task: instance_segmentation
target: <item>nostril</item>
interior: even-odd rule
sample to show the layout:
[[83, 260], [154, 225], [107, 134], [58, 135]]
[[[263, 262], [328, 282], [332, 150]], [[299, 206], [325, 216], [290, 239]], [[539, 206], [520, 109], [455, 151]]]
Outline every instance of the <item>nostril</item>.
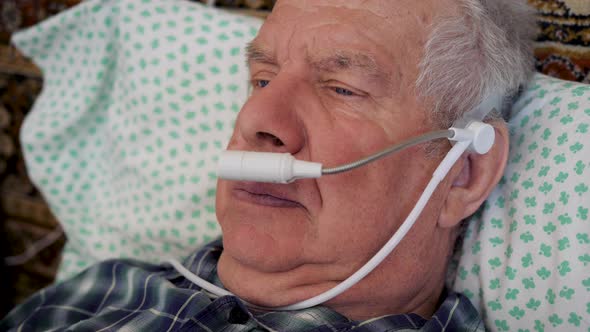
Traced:
[[274, 146], [279, 147], [284, 146], [284, 143], [277, 137], [276, 136], [269, 133], [263, 132], [258, 132], [257, 131], [256, 136], [259, 140], [270, 141]]
[[273, 143], [274, 145], [278, 147], [282, 146], [284, 145], [282, 141], [279, 138], [275, 137], [274, 136]]

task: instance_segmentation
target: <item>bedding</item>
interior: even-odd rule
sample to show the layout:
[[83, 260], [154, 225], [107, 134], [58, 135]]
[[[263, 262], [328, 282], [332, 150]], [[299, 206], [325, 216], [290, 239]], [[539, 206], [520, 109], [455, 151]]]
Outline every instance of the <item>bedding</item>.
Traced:
[[[243, 58], [245, 45], [255, 34], [262, 21], [238, 16], [193, 3], [177, 1], [133, 0], [89, 1], [12, 37], [15, 44], [38, 64], [45, 76], [45, 87], [23, 127], [21, 137], [29, 173], [69, 236], [59, 274], [60, 279], [73, 275], [93, 263], [111, 257], [132, 257], [156, 263], [168, 255], [181, 259], [220, 233], [215, 218], [215, 168], [218, 154], [231, 134], [234, 119], [247, 94], [247, 71]], [[452, 288], [467, 295], [482, 314], [490, 331], [524, 330], [537, 331], [588, 329], [590, 318], [590, 248], [588, 212], [590, 207], [589, 174], [590, 87], [537, 74], [515, 106], [509, 124], [511, 132], [510, 160], [505, 175], [480, 212], [468, 220], [466, 235], [458, 253]]]
[[580, 331], [590, 328], [590, 191], [590, 86], [561, 80], [537, 74], [526, 91], [514, 106], [509, 124], [511, 137], [509, 161], [504, 176], [479, 213], [469, 219], [465, 238], [459, 254], [460, 258], [453, 289], [465, 294], [483, 314], [488, 328], [493, 331]]
[[225, 146], [231, 132], [235, 116], [247, 96], [248, 77], [244, 59], [245, 45], [257, 32], [261, 20], [228, 13], [187, 1], [108, 1], [85, 2], [34, 27], [14, 35], [13, 42], [42, 69], [44, 77], [44, 88], [21, 130], [21, 140], [30, 177], [39, 188], [68, 237], [57, 279], [68, 277], [96, 262], [111, 257], [132, 257], [156, 263], [166, 256], [179, 258], [221, 234], [214, 215], [217, 153]]

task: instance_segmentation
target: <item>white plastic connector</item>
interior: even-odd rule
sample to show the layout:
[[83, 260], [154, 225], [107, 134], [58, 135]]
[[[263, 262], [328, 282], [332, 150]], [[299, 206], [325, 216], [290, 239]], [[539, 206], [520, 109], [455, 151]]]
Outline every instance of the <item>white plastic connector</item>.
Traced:
[[290, 153], [273, 153], [257, 152], [235, 151], [223, 151], [220, 156], [219, 165], [218, 178], [229, 180], [278, 183], [289, 183], [297, 179], [310, 178], [319, 178], [322, 174], [322, 164], [297, 160]]
[[482, 154], [487, 153], [493, 145], [495, 138], [495, 131], [492, 125], [477, 121], [473, 121], [465, 128], [449, 128], [455, 133], [449, 140], [460, 142], [470, 141], [470, 144], [467, 150]]

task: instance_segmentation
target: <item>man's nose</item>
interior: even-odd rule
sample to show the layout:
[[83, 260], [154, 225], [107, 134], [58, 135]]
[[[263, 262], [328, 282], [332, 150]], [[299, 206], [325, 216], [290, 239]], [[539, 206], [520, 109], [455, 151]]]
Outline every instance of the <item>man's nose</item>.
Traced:
[[305, 128], [297, 110], [301, 104], [297, 99], [303, 98], [302, 91], [288, 81], [275, 78], [269, 85], [254, 92], [242, 109], [238, 117], [236, 125], [242, 140], [246, 143], [248, 150], [271, 152], [284, 152], [295, 154], [301, 150], [305, 144]]

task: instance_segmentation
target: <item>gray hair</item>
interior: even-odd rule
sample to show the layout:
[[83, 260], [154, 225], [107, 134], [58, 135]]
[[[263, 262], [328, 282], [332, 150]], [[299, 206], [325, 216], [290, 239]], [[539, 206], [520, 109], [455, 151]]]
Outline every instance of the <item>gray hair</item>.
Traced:
[[532, 75], [533, 64], [534, 16], [524, 0], [458, 0], [460, 5], [460, 15], [451, 17], [443, 17], [436, 20], [429, 38], [425, 46], [425, 53], [420, 65], [420, 72], [416, 84], [419, 95], [427, 100], [434, 109], [431, 119], [436, 126], [448, 127], [465, 113], [473, 109], [487, 97], [499, 93], [507, 100], [516, 94]]

